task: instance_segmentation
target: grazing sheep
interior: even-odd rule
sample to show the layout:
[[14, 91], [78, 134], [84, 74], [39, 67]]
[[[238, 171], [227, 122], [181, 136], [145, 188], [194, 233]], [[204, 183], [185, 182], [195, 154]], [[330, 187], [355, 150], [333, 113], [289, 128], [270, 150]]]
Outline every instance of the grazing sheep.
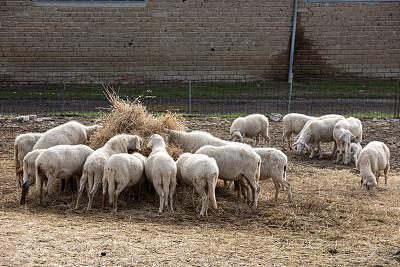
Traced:
[[88, 192], [89, 198], [87, 210], [91, 210], [94, 195], [101, 186], [104, 172], [104, 167], [107, 161], [112, 155], [120, 153], [128, 153], [128, 150], [134, 150], [132, 149], [140, 150], [141, 138], [136, 135], [121, 134], [113, 137], [102, 147], [94, 151], [87, 159], [84, 165], [82, 176], [80, 181], [80, 185], [77, 198], [77, 201], [75, 209], [78, 209], [79, 205], [79, 201], [83, 191], [87, 185], [88, 187]]
[[159, 196], [160, 201], [159, 210], [159, 214], [162, 214], [164, 206], [168, 208], [168, 199], [170, 203], [170, 208], [173, 212], [173, 196], [175, 191], [176, 185], [176, 181], [177, 169], [176, 164], [172, 157], [168, 154], [165, 148], [166, 147], [164, 139], [158, 134], [153, 134], [150, 138], [147, 148], [152, 150], [145, 164], [145, 173], [147, 178], [153, 185], [155, 189]]
[[49, 130], [44, 133], [39, 139], [36, 143], [33, 149], [43, 149], [58, 145], [72, 145], [85, 144], [90, 138], [93, 133], [98, 129], [99, 125], [87, 126], [75, 121], [70, 121]]
[[259, 140], [259, 135], [264, 136], [264, 145], [269, 146], [269, 141], [270, 139], [268, 133], [269, 123], [267, 117], [261, 114], [254, 114], [244, 117], [239, 117], [234, 120], [230, 128], [230, 134], [234, 142], [238, 139], [243, 143], [244, 141], [244, 137], [248, 137], [251, 138], [255, 137], [256, 139], [254, 146], [255, 148], [258, 144]]
[[167, 129], [162, 130], [168, 135], [168, 142], [175, 145], [180, 146], [184, 152], [193, 153], [202, 147], [207, 145], [218, 146], [223, 146], [228, 145], [233, 143], [215, 137], [209, 133], [201, 131], [197, 131], [187, 132], [173, 130]]
[[[199, 217], [203, 217], [207, 213], [208, 207], [208, 201], [211, 200], [211, 207], [215, 210], [217, 210], [217, 204], [215, 196], [215, 189], [217, 182], [219, 171], [216, 161], [214, 159], [202, 154], [195, 154], [185, 153], [180, 156], [176, 162], [177, 168], [177, 179], [181, 182], [183, 190], [182, 203], [184, 202], [184, 194], [186, 186], [194, 187], [201, 197], [202, 205]], [[208, 194], [205, 192], [208, 191]]]
[[283, 133], [283, 148], [285, 151], [285, 138], [287, 141], [287, 145], [290, 150], [292, 150], [293, 149], [291, 145], [291, 136], [292, 134], [296, 135], [300, 133], [304, 126], [307, 122], [316, 117], [308, 116], [303, 114], [295, 113], [289, 113], [283, 117], [282, 123]]
[[261, 160], [260, 176], [259, 180], [266, 180], [272, 178], [276, 189], [275, 194], [275, 202], [277, 202], [279, 193], [280, 185], [281, 184], [286, 188], [289, 202], [292, 202], [291, 186], [286, 180], [287, 156], [281, 151], [277, 149], [273, 148], [255, 148], [254, 151], [260, 156]]
[[131, 154], [121, 153], [112, 155], [107, 161], [104, 167], [104, 173], [102, 181], [103, 192], [102, 207], [103, 211], [105, 204], [105, 199], [108, 191], [110, 206], [111, 204], [113, 208], [113, 212], [117, 212], [117, 200], [120, 193], [127, 187], [133, 186], [137, 184], [141, 185], [144, 181], [145, 177], [144, 167], [145, 165], [146, 157], [138, 153]]
[[[36, 190], [39, 195], [39, 203], [44, 207], [47, 203], [48, 194], [56, 178], [65, 179], [72, 177], [79, 177], [82, 173], [83, 166], [88, 156], [93, 153], [94, 150], [85, 145], [60, 145], [51, 147], [41, 152], [35, 162], [36, 186]], [[46, 188], [43, 193], [43, 184], [46, 180], [47, 183]]]
[[361, 184], [362, 188], [373, 191], [378, 184], [381, 171], [384, 171], [385, 183], [385, 187], [387, 184], [387, 173], [391, 167], [389, 162], [390, 158], [390, 152], [387, 146], [382, 142], [376, 141], [372, 141], [365, 146], [361, 151], [357, 160], [356, 164], [356, 168], [360, 171], [361, 179]]
[[308, 121], [302, 130], [297, 137], [297, 141], [293, 144], [295, 145], [297, 150], [297, 154], [300, 155], [304, 148], [309, 148], [309, 144], [313, 145], [312, 146], [310, 158], [314, 158], [315, 148], [316, 147], [318, 148], [319, 156], [320, 158], [324, 157], [320, 147], [320, 142], [334, 142], [334, 148], [331, 155], [332, 157], [336, 151], [336, 143], [333, 138], [333, 129], [338, 121], [344, 119], [343, 115], [337, 117], [322, 119], [315, 119]]
[[341, 156], [343, 156], [343, 164], [347, 161], [348, 150], [351, 142], [355, 139], [357, 140], [354, 142], [362, 142], [362, 124], [360, 120], [353, 117], [348, 118], [343, 120], [338, 121], [335, 126], [333, 130], [333, 137], [336, 143], [337, 149], [337, 157], [336, 162], [339, 162]]
[[345, 164], [349, 164], [352, 159], [356, 164], [359, 155], [362, 149], [362, 147], [360, 143], [351, 143], [348, 150], [348, 154], [346, 158]]
[[250, 147], [239, 145], [228, 145], [220, 147], [210, 146], [205, 146], [199, 149], [195, 154], [204, 154], [215, 159], [219, 169], [219, 178], [226, 181], [240, 181], [244, 178], [252, 189], [253, 197], [253, 209], [257, 208], [259, 189], [258, 183], [260, 176], [261, 157]]
[[28, 133], [19, 135], [15, 138], [14, 145], [14, 158], [16, 174], [16, 184], [17, 188], [21, 187], [22, 186], [23, 176], [23, 160], [25, 156], [26, 155], [31, 151], [36, 143], [43, 134], [44, 133]]
[[23, 170], [23, 180], [21, 196], [20, 203], [21, 205], [25, 204], [25, 200], [30, 186], [35, 183], [36, 179], [36, 175], [35, 162], [37, 158], [45, 149], [36, 149], [26, 154], [26, 155], [23, 159], [23, 164], [22, 162]]

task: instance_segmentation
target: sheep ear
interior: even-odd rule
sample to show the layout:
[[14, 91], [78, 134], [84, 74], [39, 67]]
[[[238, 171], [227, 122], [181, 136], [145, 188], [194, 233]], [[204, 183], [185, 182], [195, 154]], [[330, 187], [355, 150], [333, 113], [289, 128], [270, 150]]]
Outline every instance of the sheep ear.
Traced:
[[298, 141], [296, 141], [292, 146], [296, 147], [298, 143]]

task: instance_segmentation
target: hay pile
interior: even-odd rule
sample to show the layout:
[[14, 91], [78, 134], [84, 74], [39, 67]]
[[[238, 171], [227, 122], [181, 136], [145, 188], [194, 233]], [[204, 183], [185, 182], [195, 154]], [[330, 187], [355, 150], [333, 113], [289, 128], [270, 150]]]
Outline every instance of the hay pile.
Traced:
[[[168, 113], [165, 115], [156, 117], [149, 113], [144, 105], [140, 102], [140, 98], [136, 98], [133, 102], [129, 100], [124, 100], [120, 98], [110, 86], [104, 86], [104, 91], [111, 104], [110, 111], [107, 115], [99, 119], [98, 124], [102, 125], [102, 128], [95, 133], [91, 138], [89, 145], [94, 149], [100, 148], [112, 137], [119, 134], [132, 134], [140, 136], [143, 140], [141, 154], [148, 156], [151, 152], [146, 147], [151, 135], [156, 133], [165, 137], [165, 134], [161, 132], [163, 128], [178, 130], [184, 130], [183, 119], [174, 114]], [[183, 151], [179, 148], [172, 145], [167, 145], [167, 151], [175, 160]]]

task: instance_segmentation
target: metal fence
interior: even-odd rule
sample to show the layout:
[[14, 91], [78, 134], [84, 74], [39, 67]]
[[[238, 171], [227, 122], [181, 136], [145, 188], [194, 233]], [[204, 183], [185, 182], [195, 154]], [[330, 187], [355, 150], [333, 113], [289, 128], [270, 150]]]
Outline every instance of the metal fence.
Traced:
[[212, 80], [190, 77], [181, 77], [164, 81], [150, 81], [152, 80], [130, 82], [120, 81], [114, 77], [108, 81], [99, 81], [89, 84], [83, 84], [75, 79], [68, 78], [63, 75], [56, 76], [52, 75], [52, 83], [36, 81], [17, 85], [0, 85], [0, 114], [7, 115], [16, 115], [39, 114], [37, 115], [75, 113], [82, 114], [106, 112], [110, 105], [104, 92], [104, 85], [111, 87], [119, 94], [121, 98], [133, 100], [137, 98], [145, 105], [150, 112], [164, 112], [168, 111], [186, 114], [218, 115], [259, 113], [264, 114], [278, 113], [283, 114], [295, 112], [316, 116], [333, 113], [345, 115], [354, 115], [366, 117], [399, 117], [399, 102], [398, 81], [394, 80], [388, 81], [320, 81], [294, 82], [291, 87], [287, 82], [262, 81], [253, 79], [234, 81], [218, 77]]

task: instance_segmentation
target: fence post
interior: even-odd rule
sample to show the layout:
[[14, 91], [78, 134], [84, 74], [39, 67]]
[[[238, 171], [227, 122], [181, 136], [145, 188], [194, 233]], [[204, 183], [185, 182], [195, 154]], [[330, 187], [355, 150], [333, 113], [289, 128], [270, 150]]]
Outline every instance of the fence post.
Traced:
[[63, 93], [63, 97], [62, 110], [63, 115], [65, 112], [64, 108], [65, 104], [65, 98], [66, 82], [66, 73], [64, 73], [64, 80]]
[[192, 107], [191, 106], [191, 78], [189, 75], [189, 112], [190, 116], [192, 114], [191, 111]]

